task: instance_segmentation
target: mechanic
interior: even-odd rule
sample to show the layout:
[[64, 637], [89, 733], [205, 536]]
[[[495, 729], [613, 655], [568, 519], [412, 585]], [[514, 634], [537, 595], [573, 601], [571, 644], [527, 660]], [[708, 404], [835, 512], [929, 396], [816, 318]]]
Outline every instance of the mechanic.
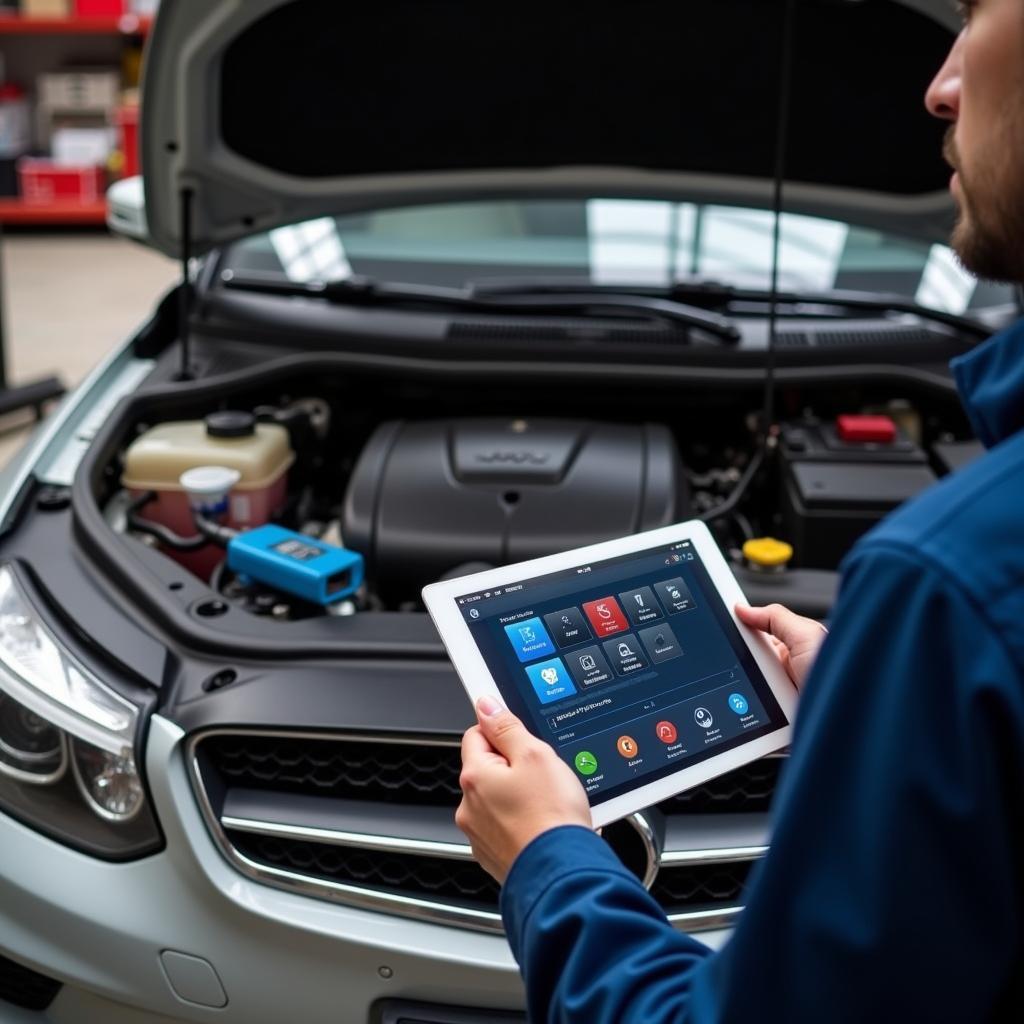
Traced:
[[[580, 1022], [741, 1021], [831, 1022], [1021, 1020], [1024, 997], [1022, 884], [1024, 801], [1024, 330], [1022, 321], [952, 364], [975, 433], [989, 449], [985, 456], [898, 511], [859, 543], [847, 558], [829, 636], [815, 623], [778, 607], [737, 610], [746, 623], [770, 633], [802, 695], [791, 757], [775, 803], [771, 851], [755, 870], [745, 911], [729, 943], [717, 954], [671, 927], [658, 905], [590, 827], [588, 800], [570, 768], [507, 711], [485, 697], [463, 742], [463, 801], [456, 815], [482, 865], [503, 884], [501, 904], [509, 941], [524, 975], [531, 1020]], [[925, 98], [930, 113], [951, 122], [945, 149], [958, 216], [952, 244], [966, 267], [981, 277], [1024, 282], [1024, 0], [976, 0], [963, 6], [964, 26]]]

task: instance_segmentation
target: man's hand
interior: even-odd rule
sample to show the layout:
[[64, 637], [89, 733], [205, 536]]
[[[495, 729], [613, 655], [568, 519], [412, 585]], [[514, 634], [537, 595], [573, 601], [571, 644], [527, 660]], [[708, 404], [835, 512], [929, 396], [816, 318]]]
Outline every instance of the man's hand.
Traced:
[[[463, 737], [461, 786], [464, 796], [455, 816], [456, 824], [468, 835], [477, 861], [501, 883], [517, 856], [536, 836], [559, 825], [574, 824], [593, 827], [585, 790], [568, 765], [549, 746], [531, 735], [517, 717], [487, 696], [477, 703], [478, 724], [467, 731]], [[827, 631], [818, 621], [798, 616], [777, 603], [766, 607], [737, 606], [737, 615], [746, 625], [767, 632], [791, 680], [801, 687]]]
[[477, 702], [478, 725], [467, 730], [462, 741], [463, 766], [460, 782], [464, 796], [455, 816], [456, 824], [468, 835], [477, 861], [502, 884], [517, 855], [536, 837], [551, 828], [572, 823], [592, 828], [590, 806], [581, 783], [550, 746], [531, 735], [519, 719], [486, 696]]
[[751, 627], [767, 633], [783, 666], [798, 689], [802, 687], [827, 632], [824, 626], [816, 620], [797, 615], [780, 604], [758, 607], [736, 604], [736, 612], [741, 621]]

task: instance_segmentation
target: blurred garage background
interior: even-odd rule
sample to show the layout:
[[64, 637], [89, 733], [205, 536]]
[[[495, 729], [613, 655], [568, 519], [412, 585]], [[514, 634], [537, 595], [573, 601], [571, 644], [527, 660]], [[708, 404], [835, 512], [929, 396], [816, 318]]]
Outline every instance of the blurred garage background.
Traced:
[[[142, 49], [159, 0], [0, 0], [0, 292], [6, 385], [15, 388], [54, 376], [70, 390], [113, 344], [138, 325], [153, 305], [154, 296], [175, 281], [178, 271], [172, 261], [108, 233], [104, 225], [104, 190], [113, 180], [137, 174], [138, 86]], [[0, 416], [0, 466], [19, 446], [35, 413], [29, 409]]]

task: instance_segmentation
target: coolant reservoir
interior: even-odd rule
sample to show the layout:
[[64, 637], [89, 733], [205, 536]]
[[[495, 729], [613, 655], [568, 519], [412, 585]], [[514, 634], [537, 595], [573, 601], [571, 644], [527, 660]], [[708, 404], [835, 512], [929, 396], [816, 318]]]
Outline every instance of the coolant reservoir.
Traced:
[[[138, 437], [125, 453], [122, 485], [134, 496], [153, 490], [157, 497], [139, 512], [144, 518], [159, 522], [181, 536], [192, 536], [196, 532], [186, 491], [179, 481], [185, 471], [201, 466], [217, 466], [235, 470], [240, 477], [231, 492], [225, 523], [237, 529], [247, 529], [267, 523], [283, 508], [287, 495], [287, 472], [294, 460], [287, 430], [280, 425], [256, 423], [255, 418], [248, 412], [226, 411], [209, 414], [204, 420], [169, 422], [155, 426]], [[166, 552], [204, 579], [223, 554], [215, 549], [204, 549], [194, 553]]]

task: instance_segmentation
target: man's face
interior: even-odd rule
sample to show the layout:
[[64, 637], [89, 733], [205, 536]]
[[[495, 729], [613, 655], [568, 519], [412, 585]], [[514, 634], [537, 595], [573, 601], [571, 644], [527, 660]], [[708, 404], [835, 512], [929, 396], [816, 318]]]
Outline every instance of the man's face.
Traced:
[[968, 270], [982, 277], [1010, 281], [1024, 281], [1024, 0], [973, 0], [959, 5], [963, 10], [964, 26], [947, 59], [926, 93], [926, 104], [931, 114], [951, 122], [944, 153], [955, 172], [950, 187], [958, 208], [958, 217], [951, 244]]

